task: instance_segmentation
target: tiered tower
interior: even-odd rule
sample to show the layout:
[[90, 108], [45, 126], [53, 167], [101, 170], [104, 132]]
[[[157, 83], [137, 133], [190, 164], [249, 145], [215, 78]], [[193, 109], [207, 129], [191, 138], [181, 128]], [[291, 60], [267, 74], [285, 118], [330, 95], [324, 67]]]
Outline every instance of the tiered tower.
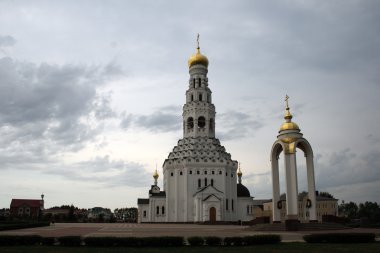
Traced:
[[215, 137], [215, 107], [212, 103], [212, 96], [207, 77], [209, 60], [200, 51], [198, 35], [196, 53], [189, 58], [188, 62], [190, 78], [186, 95], [186, 102], [183, 107], [183, 136], [163, 164], [164, 182], [164, 191], [166, 192], [167, 222], [196, 222], [212, 220], [218, 221], [235, 220], [236, 215], [237, 193], [236, 178], [237, 162], [231, 159], [230, 155]]

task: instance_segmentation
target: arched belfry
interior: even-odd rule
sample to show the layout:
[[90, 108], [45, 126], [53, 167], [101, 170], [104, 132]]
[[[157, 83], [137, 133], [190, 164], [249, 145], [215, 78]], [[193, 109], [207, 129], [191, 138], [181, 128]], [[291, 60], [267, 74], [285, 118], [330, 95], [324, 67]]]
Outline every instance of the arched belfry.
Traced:
[[287, 95], [285, 100], [286, 104], [285, 120], [280, 129], [277, 138], [272, 147], [271, 154], [272, 184], [273, 190], [273, 222], [276, 223], [281, 222], [281, 208], [285, 208], [281, 206], [280, 195], [279, 172], [279, 166], [278, 162], [281, 152], [283, 152], [285, 166], [286, 200], [286, 223], [292, 227], [291, 224], [298, 223], [299, 219], [298, 206], [298, 190], [297, 173], [296, 154], [297, 148], [303, 151], [306, 160], [308, 191], [308, 202], [306, 206], [308, 209], [309, 221], [312, 222], [317, 221], [316, 212], [316, 204], [315, 181], [314, 173], [313, 152], [310, 144], [303, 136], [298, 126], [292, 119], [288, 102], [289, 97]]

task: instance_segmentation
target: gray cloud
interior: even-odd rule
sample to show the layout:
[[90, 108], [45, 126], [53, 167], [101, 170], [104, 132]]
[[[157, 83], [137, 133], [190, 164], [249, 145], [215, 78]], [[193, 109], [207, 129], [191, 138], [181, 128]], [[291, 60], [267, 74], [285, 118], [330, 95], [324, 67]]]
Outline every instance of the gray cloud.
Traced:
[[144, 166], [142, 164], [131, 162], [127, 162], [123, 160], [111, 160], [108, 155], [101, 157], [96, 157], [90, 160], [86, 160], [75, 163], [67, 164], [55, 164], [48, 169], [42, 170], [45, 173], [53, 175], [58, 175], [70, 180], [79, 181], [88, 181], [97, 183], [109, 187], [129, 186], [136, 187], [145, 187], [150, 184], [148, 179], [152, 177], [144, 170]]
[[151, 132], [157, 133], [162, 132], [168, 132], [177, 131], [181, 129], [182, 122], [180, 110], [180, 107], [176, 106], [165, 106], [160, 108], [151, 114], [147, 115], [136, 115], [132, 114], [124, 115], [120, 125], [123, 129], [127, 129], [133, 126], [134, 127], [147, 130]]
[[102, 120], [117, 116], [110, 106], [111, 94], [98, 92], [98, 88], [117, 73], [115, 66], [86, 66], [38, 64], [16, 61], [8, 57], [2, 57], [0, 61], [0, 116], [0, 163], [2, 169], [19, 164], [38, 162], [42, 163], [47, 161], [49, 156], [54, 156], [65, 151], [75, 151], [83, 148], [86, 143], [95, 139], [97, 135], [101, 133], [103, 125]]
[[10, 47], [15, 45], [16, 43], [16, 39], [11, 36], [8, 35], [4, 36], [0, 35], [0, 48], [3, 47]]
[[216, 125], [216, 129], [217, 135], [221, 140], [226, 141], [234, 139], [234, 140], [239, 139], [244, 137], [248, 134], [254, 134], [254, 131], [260, 129], [263, 125], [262, 121], [252, 119], [250, 115], [246, 113], [234, 111], [227, 111], [229, 112], [218, 114]]

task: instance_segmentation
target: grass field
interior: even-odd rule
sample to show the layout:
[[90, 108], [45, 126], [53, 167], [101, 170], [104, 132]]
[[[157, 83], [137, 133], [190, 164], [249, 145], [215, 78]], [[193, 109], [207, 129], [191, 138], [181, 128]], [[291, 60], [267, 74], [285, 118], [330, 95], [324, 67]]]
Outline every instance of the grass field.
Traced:
[[312, 253], [328, 253], [332, 252], [334, 253], [338, 252], [351, 253], [363, 252], [380, 253], [380, 242], [375, 243], [353, 244], [318, 244], [296, 243], [283, 243], [275, 245], [262, 245], [250, 247], [191, 247], [169, 248], [101, 248], [79, 247], [74, 248], [53, 246], [52, 247], [42, 246], [38, 246], [28, 247], [24, 246], [4, 247], [0, 247], [0, 253], [22, 253], [26, 252], [31, 253], [126, 253], [124, 252], [133, 253], [159, 253], [170, 252], [193, 253], [235, 253], [233, 252], [246, 253], [251, 252], [258, 253], [299, 253], [303, 252]]

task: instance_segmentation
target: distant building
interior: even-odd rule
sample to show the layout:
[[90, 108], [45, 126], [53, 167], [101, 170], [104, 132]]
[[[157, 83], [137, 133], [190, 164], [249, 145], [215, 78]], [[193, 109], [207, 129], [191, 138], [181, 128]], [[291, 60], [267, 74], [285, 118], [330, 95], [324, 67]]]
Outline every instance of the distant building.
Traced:
[[[316, 196], [316, 214], [318, 222], [322, 222], [322, 217], [325, 215], [329, 215], [338, 216], [338, 199], [320, 196], [317, 191]], [[265, 217], [270, 217], [270, 220], [272, 223], [273, 204], [271, 199], [264, 200], [254, 200], [254, 218]], [[298, 217], [299, 221], [303, 223], [308, 222], [310, 217], [309, 210], [310, 206], [310, 202], [308, 202], [308, 196], [307, 192], [303, 192], [298, 195]], [[280, 200], [275, 208], [279, 209], [280, 211], [281, 222], [284, 222], [286, 219], [286, 195], [282, 193]]]
[[0, 217], [6, 217], [10, 216], [10, 209], [8, 208], [3, 208], [1, 209], [0, 210]]
[[37, 218], [41, 215], [43, 210], [44, 210], [44, 201], [43, 199], [44, 195], [41, 195], [41, 199], [12, 199], [10, 206], [10, 215], [13, 217], [24, 217]]
[[88, 209], [87, 217], [89, 221], [108, 221], [111, 219], [112, 215], [111, 209], [99, 207], [93, 207], [95, 208]]

